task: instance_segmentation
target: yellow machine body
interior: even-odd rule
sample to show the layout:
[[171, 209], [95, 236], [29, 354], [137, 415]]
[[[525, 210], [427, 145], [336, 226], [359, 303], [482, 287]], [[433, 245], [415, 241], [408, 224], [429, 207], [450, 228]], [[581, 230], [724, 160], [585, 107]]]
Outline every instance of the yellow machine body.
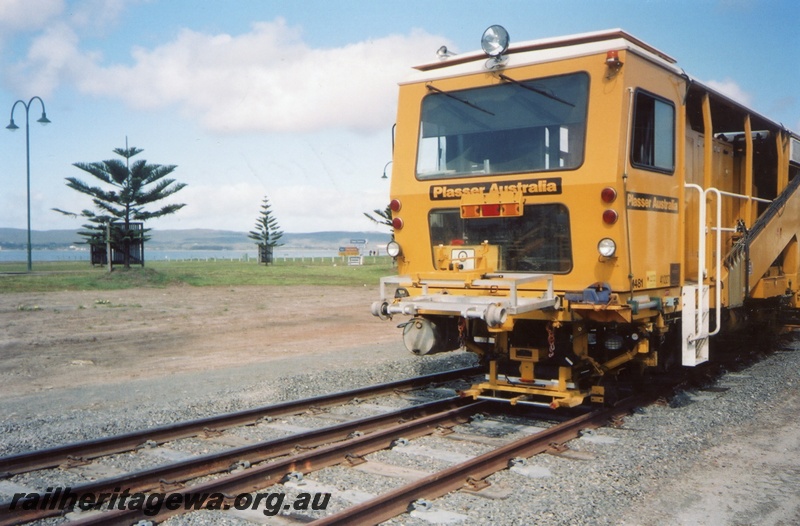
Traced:
[[797, 307], [798, 237], [800, 230], [800, 192], [795, 192], [800, 155], [798, 136], [686, 75], [671, 57], [622, 31], [613, 30], [512, 45], [500, 58], [472, 52], [421, 66], [400, 87], [391, 188], [398, 275], [384, 278], [373, 313], [382, 317], [411, 316], [403, 331], [407, 346], [419, 354], [464, 348], [478, 353], [488, 366], [487, 380], [472, 387], [466, 395], [556, 407], [573, 406], [589, 401], [609, 402], [608, 388], [621, 372], [668, 365], [672, 360], [690, 367], [708, 361], [708, 339], [719, 331], [727, 314], [752, 301], [773, 299]]

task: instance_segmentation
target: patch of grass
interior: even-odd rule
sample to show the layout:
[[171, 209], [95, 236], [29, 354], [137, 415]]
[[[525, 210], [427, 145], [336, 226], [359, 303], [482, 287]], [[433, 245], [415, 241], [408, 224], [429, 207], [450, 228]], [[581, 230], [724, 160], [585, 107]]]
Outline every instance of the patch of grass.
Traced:
[[71, 290], [113, 290], [140, 287], [161, 287], [179, 283], [170, 276], [150, 268], [115, 269], [110, 275], [105, 268], [92, 268], [87, 262], [52, 262], [36, 264], [32, 273], [7, 271], [4, 264], [0, 264], [0, 292], [41, 292]]
[[287, 285], [307, 285], [370, 286], [377, 285], [380, 277], [395, 273], [389, 257], [367, 257], [363, 266], [348, 266], [342, 258], [316, 258], [313, 262], [309, 259], [302, 261], [277, 261], [271, 266], [260, 265], [254, 261], [224, 260], [194, 261], [157, 261], [146, 263], [147, 267], [117, 268], [110, 274], [105, 267], [91, 267], [88, 262], [58, 262], [36, 263], [32, 273], [20, 272], [10, 264], [0, 263], [0, 292], [39, 292], [73, 290], [112, 290], [148, 287], [161, 288], [173, 285], [206, 286]]

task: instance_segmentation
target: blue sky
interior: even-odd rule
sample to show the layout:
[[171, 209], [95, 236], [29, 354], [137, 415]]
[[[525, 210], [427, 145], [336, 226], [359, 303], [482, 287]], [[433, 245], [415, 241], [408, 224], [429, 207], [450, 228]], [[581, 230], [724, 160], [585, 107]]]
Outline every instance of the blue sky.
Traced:
[[484, 28], [496, 23], [506, 26], [513, 42], [620, 27], [676, 58], [685, 71], [795, 131], [800, 131], [800, 42], [795, 28], [800, 20], [800, 3], [795, 0], [573, 0], [440, 1], [232, 0], [0, 0], [0, 169], [0, 227], [26, 228], [25, 113], [19, 104], [13, 116], [21, 129], [13, 133], [3, 129], [15, 100], [41, 96], [52, 124], [38, 125], [41, 107], [36, 100], [30, 108], [32, 229], [37, 230], [77, 228], [81, 222], [52, 212], [52, 207], [76, 211], [91, 206], [87, 198], [64, 186], [66, 176], [94, 183], [94, 179], [71, 164], [116, 158], [113, 149], [127, 144], [145, 149], [136, 159], [177, 166], [174, 178], [189, 185], [172, 199], [188, 205], [177, 214], [148, 223], [154, 229], [214, 228], [242, 231], [252, 229], [265, 194], [284, 232], [375, 229], [362, 213], [388, 203], [388, 182], [380, 178], [391, 155], [391, 127], [395, 119], [397, 86], [415, 64], [432, 61], [441, 44], [457, 52], [475, 51]]

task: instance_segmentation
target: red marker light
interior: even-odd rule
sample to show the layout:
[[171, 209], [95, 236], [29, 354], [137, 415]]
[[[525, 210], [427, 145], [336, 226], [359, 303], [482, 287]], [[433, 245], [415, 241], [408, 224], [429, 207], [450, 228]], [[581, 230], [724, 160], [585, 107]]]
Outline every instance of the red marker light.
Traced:
[[495, 217], [500, 216], [501, 208], [499, 204], [483, 204], [482, 207], [482, 217]]
[[615, 189], [611, 187], [605, 187], [601, 192], [601, 198], [603, 202], [609, 204], [614, 202], [617, 196], [617, 193]]
[[609, 50], [607, 53], [605, 62], [608, 67], [618, 69], [623, 65], [619, 57], [619, 51], [615, 50]]
[[396, 199], [392, 199], [389, 206], [392, 212], [399, 212], [402, 207], [400, 200]]
[[404, 224], [403, 220], [399, 217], [395, 217], [392, 221], [392, 225], [395, 230], [400, 230], [402, 229]]
[[615, 223], [618, 219], [618, 213], [612, 209], [608, 209], [603, 212], [602, 218], [604, 223], [611, 225]]

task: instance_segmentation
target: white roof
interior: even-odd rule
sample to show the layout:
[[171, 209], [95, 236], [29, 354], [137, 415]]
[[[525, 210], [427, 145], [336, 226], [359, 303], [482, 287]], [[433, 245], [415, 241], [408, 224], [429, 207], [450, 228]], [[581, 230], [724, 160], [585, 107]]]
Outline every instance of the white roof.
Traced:
[[[506, 61], [503, 68], [555, 61], [602, 53], [612, 50], [629, 50], [676, 73], [683, 72], [675, 65], [677, 60], [620, 29], [613, 29], [552, 38], [541, 39], [512, 44], [503, 56]], [[400, 84], [403, 84], [459, 76], [486, 71], [487, 60], [493, 60], [481, 51], [476, 51], [448, 57], [438, 61], [415, 66], [416, 72]]]

